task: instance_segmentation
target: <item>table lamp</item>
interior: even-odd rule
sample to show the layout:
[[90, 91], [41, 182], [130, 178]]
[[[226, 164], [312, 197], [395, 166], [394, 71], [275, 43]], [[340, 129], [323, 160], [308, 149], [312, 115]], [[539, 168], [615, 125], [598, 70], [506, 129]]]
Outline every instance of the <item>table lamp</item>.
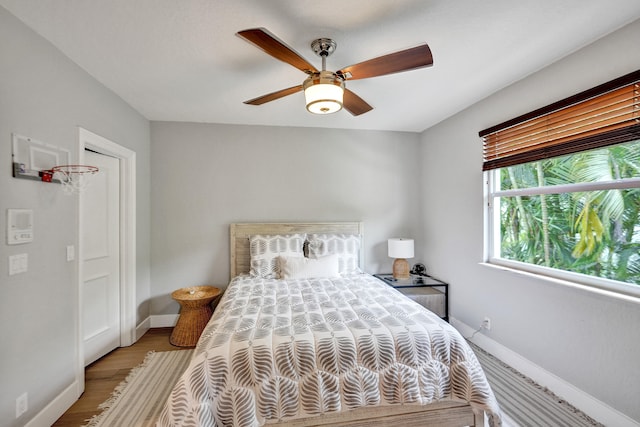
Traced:
[[408, 279], [410, 276], [410, 269], [409, 264], [406, 258], [414, 258], [414, 240], [405, 238], [390, 238], [388, 241], [388, 256], [391, 258], [395, 258], [393, 265], [393, 277], [396, 279]]

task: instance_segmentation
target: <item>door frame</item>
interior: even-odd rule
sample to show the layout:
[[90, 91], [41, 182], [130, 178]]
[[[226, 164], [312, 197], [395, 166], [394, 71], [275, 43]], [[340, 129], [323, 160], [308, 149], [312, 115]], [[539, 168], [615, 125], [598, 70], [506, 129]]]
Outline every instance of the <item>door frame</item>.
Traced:
[[[119, 159], [120, 163], [120, 311], [120, 346], [130, 346], [135, 342], [136, 336], [136, 153], [86, 129], [78, 126], [78, 164], [85, 164], [85, 149], [89, 149], [98, 153]], [[78, 397], [84, 390], [84, 354], [82, 321], [83, 317], [82, 298], [82, 268], [81, 256], [83, 252], [81, 233], [84, 224], [83, 211], [83, 197], [81, 192], [78, 197], [77, 268], [77, 364], [76, 378], [78, 387]], [[86, 191], [91, 191], [90, 186]]]

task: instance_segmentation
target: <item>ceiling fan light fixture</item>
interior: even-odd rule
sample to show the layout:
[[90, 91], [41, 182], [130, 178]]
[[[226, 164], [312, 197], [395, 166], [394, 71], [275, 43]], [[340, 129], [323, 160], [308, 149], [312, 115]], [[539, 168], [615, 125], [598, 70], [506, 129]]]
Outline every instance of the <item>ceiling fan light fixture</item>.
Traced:
[[306, 107], [309, 112], [316, 114], [330, 114], [341, 110], [343, 106], [344, 86], [344, 81], [332, 72], [326, 71], [322, 71], [312, 75], [306, 79], [303, 85], [305, 95]]
[[[265, 28], [254, 28], [240, 31], [237, 34], [275, 58], [291, 65], [309, 76], [302, 84], [277, 91], [243, 102], [250, 105], [261, 105], [301, 91], [305, 92], [306, 107], [308, 111], [315, 114], [324, 115], [340, 111], [343, 107], [355, 117], [372, 110], [374, 108], [352, 91], [345, 88], [345, 81], [363, 79], [413, 70], [433, 65], [433, 57], [429, 46], [425, 43], [415, 47], [391, 53], [348, 66], [334, 72], [326, 71], [326, 60], [336, 49], [337, 43], [329, 38], [320, 38], [312, 41], [311, 50], [322, 59], [322, 71], [320, 71], [286, 44], [279, 40]], [[347, 89], [345, 104], [345, 95]]]

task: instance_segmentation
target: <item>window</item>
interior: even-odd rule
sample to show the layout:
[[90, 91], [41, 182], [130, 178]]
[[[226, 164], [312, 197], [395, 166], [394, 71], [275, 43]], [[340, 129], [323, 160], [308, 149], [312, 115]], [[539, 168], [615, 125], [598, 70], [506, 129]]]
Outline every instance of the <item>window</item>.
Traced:
[[640, 297], [640, 71], [628, 75], [481, 132], [484, 142], [484, 165], [488, 188], [487, 214], [488, 262], [558, 277]]

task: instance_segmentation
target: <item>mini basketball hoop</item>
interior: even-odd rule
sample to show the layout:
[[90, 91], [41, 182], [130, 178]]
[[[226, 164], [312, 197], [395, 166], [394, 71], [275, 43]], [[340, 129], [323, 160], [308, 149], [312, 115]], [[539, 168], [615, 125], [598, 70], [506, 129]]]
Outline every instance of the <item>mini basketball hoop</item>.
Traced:
[[58, 179], [61, 183], [66, 194], [78, 194], [85, 190], [90, 183], [93, 177], [99, 172], [99, 168], [94, 166], [78, 165], [61, 165], [59, 166], [55, 166], [49, 171], [54, 179]]

